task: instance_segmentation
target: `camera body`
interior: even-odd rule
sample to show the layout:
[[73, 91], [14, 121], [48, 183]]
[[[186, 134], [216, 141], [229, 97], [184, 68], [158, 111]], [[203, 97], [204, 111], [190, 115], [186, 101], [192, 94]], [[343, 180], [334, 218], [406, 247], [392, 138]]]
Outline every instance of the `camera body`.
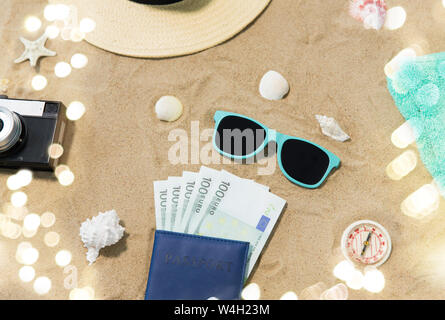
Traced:
[[62, 102], [51, 101], [10, 99], [6, 96], [0, 96], [0, 167], [17, 168], [28, 168], [34, 170], [52, 171], [58, 164], [58, 159], [54, 159], [50, 157], [49, 150], [50, 146], [56, 143], [62, 145], [66, 127], [65, 108]]

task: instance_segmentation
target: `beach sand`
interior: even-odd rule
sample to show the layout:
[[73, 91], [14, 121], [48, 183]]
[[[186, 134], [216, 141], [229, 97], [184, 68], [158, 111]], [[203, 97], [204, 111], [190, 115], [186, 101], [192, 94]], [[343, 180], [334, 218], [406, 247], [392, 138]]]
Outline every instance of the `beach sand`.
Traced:
[[[200, 132], [213, 127], [213, 115], [216, 110], [227, 110], [247, 115], [283, 133], [314, 141], [341, 157], [342, 165], [318, 190], [307, 190], [291, 184], [277, 168], [273, 174], [260, 176], [258, 172], [265, 164], [209, 164], [211, 168], [222, 169], [269, 186], [272, 192], [287, 200], [287, 206], [249, 281], [260, 285], [262, 299], [278, 299], [287, 291], [299, 292], [321, 280], [330, 286], [340, 282], [331, 274], [335, 265], [343, 259], [340, 249], [342, 231], [352, 222], [362, 219], [374, 220], [386, 227], [392, 237], [393, 249], [391, 257], [381, 268], [387, 284], [380, 294], [350, 290], [350, 299], [445, 299], [445, 216], [440, 213], [427, 221], [417, 221], [402, 214], [400, 204], [410, 193], [433, 180], [422, 164], [400, 181], [392, 181], [385, 174], [386, 165], [402, 152], [390, 143], [391, 133], [404, 122], [387, 89], [383, 69], [386, 63], [401, 50], [413, 44], [419, 45], [425, 54], [443, 51], [445, 47], [445, 9], [439, 0], [387, 0], [388, 7], [402, 6], [407, 12], [406, 24], [398, 30], [365, 30], [361, 23], [349, 17], [347, 0], [274, 0], [259, 18], [236, 37], [216, 47], [194, 55], [168, 59], [138, 59], [115, 55], [84, 42], [76, 43], [49, 39], [46, 47], [57, 52], [57, 56], [40, 59], [38, 71], [48, 79], [48, 87], [38, 92], [31, 90], [30, 80], [37, 73], [28, 63], [16, 64], [12, 62], [24, 51], [18, 36], [36, 39], [42, 32], [28, 33], [22, 25], [28, 14], [42, 18], [46, 1], [7, 0], [2, 3], [3, 13], [0, 17], [0, 37], [2, 44], [0, 76], [11, 80], [8, 96], [17, 98], [59, 100], [67, 104], [78, 99], [86, 105], [86, 114], [68, 127], [62, 162], [68, 165], [76, 176], [72, 186], [64, 187], [46, 174], [38, 173], [26, 192], [29, 197], [27, 207], [31, 213], [53, 212], [58, 220], [50, 229], [40, 228], [35, 237], [10, 240], [0, 236], [0, 299], [67, 299], [69, 294], [67, 277], [72, 275], [74, 268], [65, 270], [55, 264], [54, 257], [61, 248], [71, 251], [79, 287], [92, 286], [98, 299], [142, 299], [145, 291], [155, 228], [153, 181], [181, 174], [183, 170], [198, 171], [201, 164], [192, 163], [190, 151], [188, 164], [173, 165], [168, 161], [168, 151], [176, 143], [167, 137], [176, 129], [184, 130], [191, 140], [192, 121], [199, 121]], [[95, 263], [89, 267], [79, 233], [81, 221], [110, 209], [116, 210], [126, 228], [126, 237], [117, 244], [103, 250]], [[18, 276], [20, 265], [15, 259], [16, 247], [22, 241], [29, 241], [41, 254], [34, 266], [37, 276], [48, 276], [53, 283], [48, 295], [36, 296], [30, 283], [22, 283]], [[260, 96], [258, 89], [260, 78], [270, 69], [280, 72], [289, 81], [291, 89], [287, 97], [280, 101], [267, 101]], [[175, 95], [184, 103], [184, 114], [177, 122], [169, 123], [158, 121], [153, 106], [162, 95]], [[351, 137], [351, 141], [340, 143], [323, 135], [315, 118], [316, 113], [334, 117]], [[72, 54], [85, 53], [90, 60], [86, 68], [74, 71], [65, 79], [56, 78], [53, 71], [57, 61], [70, 61]], [[43, 240], [46, 231], [56, 231], [62, 237], [55, 248], [46, 247]], [[11, 171], [0, 172], [0, 187], [3, 203], [8, 200], [11, 193], [6, 187], [6, 180]], [[208, 140], [199, 142], [202, 149]]]

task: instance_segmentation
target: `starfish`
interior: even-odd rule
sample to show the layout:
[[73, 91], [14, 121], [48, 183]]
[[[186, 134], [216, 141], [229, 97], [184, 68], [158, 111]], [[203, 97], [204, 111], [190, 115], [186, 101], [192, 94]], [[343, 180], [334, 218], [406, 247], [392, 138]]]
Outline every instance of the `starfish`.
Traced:
[[44, 34], [37, 39], [38, 40], [32, 41], [28, 40], [20, 36], [20, 41], [25, 45], [25, 49], [22, 55], [13, 62], [20, 63], [24, 61], [29, 59], [32, 67], [35, 67], [37, 62], [40, 57], [47, 56], [55, 56], [56, 52], [49, 50], [44, 47], [45, 43], [48, 37], [44, 32]]

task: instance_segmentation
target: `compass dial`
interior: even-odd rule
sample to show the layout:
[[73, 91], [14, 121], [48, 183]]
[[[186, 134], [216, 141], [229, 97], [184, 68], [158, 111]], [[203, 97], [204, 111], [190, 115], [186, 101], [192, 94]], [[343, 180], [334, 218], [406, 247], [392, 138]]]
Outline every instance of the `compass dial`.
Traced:
[[361, 220], [363, 221], [358, 221], [349, 226], [343, 233], [341, 247], [343, 253], [347, 259], [356, 264], [378, 266], [384, 263], [388, 258], [391, 252], [391, 240], [389, 235], [385, 228], [379, 224], [375, 222], [367, 220]]

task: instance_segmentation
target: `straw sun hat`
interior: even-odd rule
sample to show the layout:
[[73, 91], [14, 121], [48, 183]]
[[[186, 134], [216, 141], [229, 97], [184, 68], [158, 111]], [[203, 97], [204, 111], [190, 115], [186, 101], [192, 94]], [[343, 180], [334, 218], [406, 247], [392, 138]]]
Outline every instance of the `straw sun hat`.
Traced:
[[86, 40], [92, 44], [105, 50], [124, 55], [138, 57], [150, 57], [154, 58], [178, 56], [198, 52], [221, 43], [237, 34], [256, 18], [266, 7], [271, 0], [131, 0], [50, 0], [51, 3], [62, 3], [77, 6], [79, 18], [89, 17], [96, 22], [96, 30], [86, 35]]

